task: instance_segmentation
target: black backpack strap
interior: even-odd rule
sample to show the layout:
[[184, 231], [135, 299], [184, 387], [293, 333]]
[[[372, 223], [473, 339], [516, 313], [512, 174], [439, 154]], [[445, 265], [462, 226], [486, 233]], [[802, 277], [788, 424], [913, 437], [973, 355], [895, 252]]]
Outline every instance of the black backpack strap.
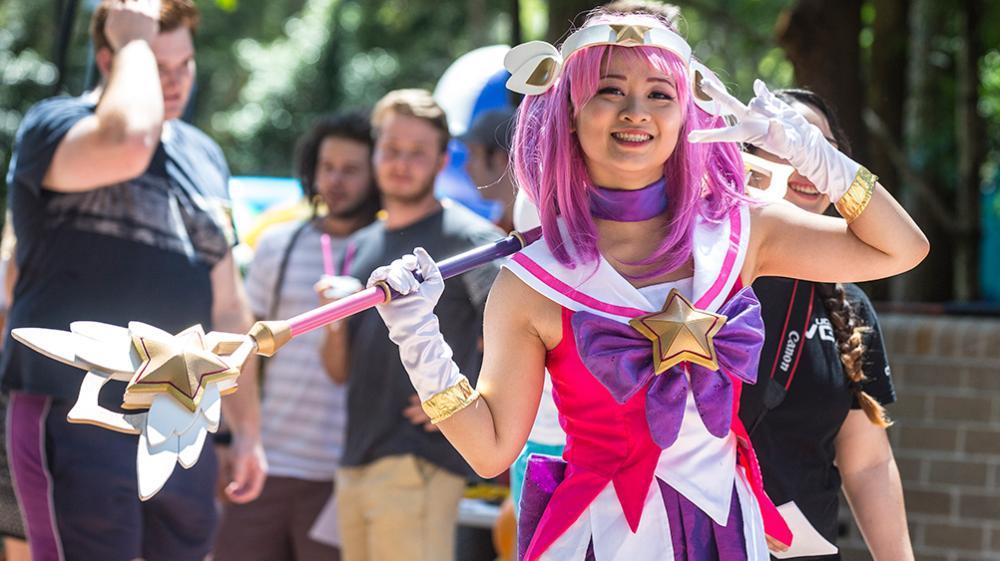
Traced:
[[291, 253], [298, 239], [310, 224], [312, 220], [306, 220], [295, 229], [283, 251], [279, 263], [277, 275], [272, 291], [267, 320], [278, 319], [277, 316], [281, 293], [285, 280]]
[[[291, 253], [297, 241], [301, 235], [311, 224], [311, 219], [307, 219], [295, 229], [283, 250], [279, 264], [276, 279], [272, 288], [270, 304], [267, 317], [262, 319], [268, 320], [279, 319], [277, 317], [281, 294], [285, 280]], [[260, 393], [263, 394], [263, 381], [267, 364], [269, 359], [261, 355], [259, 365], [259, 371]]]

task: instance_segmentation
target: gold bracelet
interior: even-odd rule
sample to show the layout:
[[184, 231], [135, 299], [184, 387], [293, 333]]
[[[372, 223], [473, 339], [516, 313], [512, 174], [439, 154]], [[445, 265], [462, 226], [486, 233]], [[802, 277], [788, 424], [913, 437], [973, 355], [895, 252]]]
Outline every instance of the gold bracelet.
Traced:
[[437, 424], [447, 419], [465, 408], [479, 398], [480, 394], [472, 388], [466, 377], [462, 376], [459, 382], [444, 390], [435, 394], [422, 403], [422, 408], [430, 418], [432, 424]]
[[860, 167], [850, 187], [838, 201], [835, 205], [838, 211], [848, 224], [854, 221], [866, 208], [872, 197], [876, 183], [878, 178], [864, 167]]

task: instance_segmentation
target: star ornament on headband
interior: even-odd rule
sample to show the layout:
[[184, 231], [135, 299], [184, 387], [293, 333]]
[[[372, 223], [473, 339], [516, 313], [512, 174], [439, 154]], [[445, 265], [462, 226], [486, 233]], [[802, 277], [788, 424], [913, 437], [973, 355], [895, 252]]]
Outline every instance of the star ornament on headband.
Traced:
[[509, 51], [504, 60], [505, 68], [512, 74], [505, 85], [512, 91], [526, 95], [541, 95], [551, 88], [560, 75], [564, 64], [573, 54], [585, 48], [600, 45], [611, 45], [627, 47], [650, 46], [665, 49], [677, 55], [686, 65], [696, 105], [705, 112], [717, 116], [728, 114], [724, 107], [701, 89], [703, 81], [711, 81], [718, 88], [725, 89], [721, 82], [711, 70], [692, 57], [691, 47], [680, 35], [665, 27], [626, 23], [616, 24], [599, 23], [587, 26], [571, 34], [562, 45], [561, 51], [545, 41], [532, 41], [518, 46]]

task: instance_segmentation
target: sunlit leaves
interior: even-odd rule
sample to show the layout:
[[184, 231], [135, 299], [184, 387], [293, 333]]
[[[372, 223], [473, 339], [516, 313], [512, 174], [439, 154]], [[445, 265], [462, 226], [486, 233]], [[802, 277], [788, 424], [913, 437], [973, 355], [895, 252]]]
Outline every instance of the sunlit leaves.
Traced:
[[215, 0], [215, 5], [221, 9], [226, 12], [233, 12], [237, 9], [239, 0]]

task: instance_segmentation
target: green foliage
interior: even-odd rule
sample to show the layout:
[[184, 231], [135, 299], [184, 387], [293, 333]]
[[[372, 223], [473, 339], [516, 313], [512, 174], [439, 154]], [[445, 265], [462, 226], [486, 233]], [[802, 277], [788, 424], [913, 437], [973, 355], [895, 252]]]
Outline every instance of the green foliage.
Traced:
[[776, 43], [770, 30], [774, 27], [777, 14], [788, 4], [787, 0], [754, 0], [735, 3], [724, 0], [697, 0], [676, 2], [682, 9], [683, 20], [679, 28], [694, 48], [695, 54], [717, 73], [734, 95], [745, 100], [752, 96], [753, 79], [760, 78], [775, 88], [793, 86], [794, 70]]
[[987, 158], [983, 176], [994, 181], [993, 189], [1000, 187], [1000, 182], [995, 181], [1000, 173], [1000, 49], [993, 48], [983, 58], [980, 65], [981, 79], [979, 110], [986, 126], [986, 144]]
[[983, 177], [990, 181], [993, 189], [1000, 189], [1000, 25], [995, 24], [1000, 21], [1000, 1], [990, 0], [984, 3], [984, 9], [981, 42], [987, 50], [980, 62], [980, 92], [979, 111], [985, 125], [986, 147], [986, 162], [983, 172]]
[[[401, 87], [433, 87], [436, 80], [454, 59], [474, 47], [508, 42], [513, 23], [506, 0], [472, 0], [465, 2], [407, 2], [400, 0], [215, 0], [198, 3], [203, 15], [196, 39], [198, 67], [196, 90], [193, 96], [193, 120], [221, 144], [235, 173], [288, 175], [294, 140], [317, 115], [348, 106], [370, 106], [389, 89]], [[57, 34], [53, 2], [33, 0], [5, 0], [0, 3], [0, 153], [5, 171], [17, 126], [30, 105], [55, 93], [52, 89], [58, 75], [51, 61]], [[80, 2], [61, 93], [76, 95], [83, 92], [88, 75], [92, 84], [97, 77], [88, 71], [87, 2]], [[523, 10], [527, 20], [526, 38], [544, 33], [544, 10], [538, 10], [542, 0], [526, 0]]]
[[523, 38], [524, 41], [535, 40], [540, 40], [545, 36], [548, 25], [548, 11], [544, 0], [520, 0], [520, 16]]
[[[345, 107], [370, 106], [388, 90], [403, 87], [432, 87], [449, 64], [464, 52], [483, 45], [508, 42], [512, 21], [501, 0], [483, 0], [461, 3], [415, 3], [398, 0], [306, 0], [298, 11], [276, 16], [284, 22], [279, 33], [233, 37], [231, 30], [227, 36], [236, 60], [229, 72], [233, 75], [221, 80], [213, 69], [213, 92], [226, 91], [225, 105], [204, 107], [199, 96], [198, 119], [222, 145], [235, 173], [288, 174], [295, 139], [317, 115]], [[240, 0], [236, 13], [242, 12], [249, 0]]]
[[309, 0], [300, 12], [286, 19], [279, 35], [267, 42], [249, 38], [236, 38], [230, 54], [235, 54], [236, 62], [232, 70], [233, 76], [218, 85], [223, 87], [226, 82], [239, 84], [238, 90], [231, 92], [234, 101], [207, 113], [199, 111], [199, 121], [207, 115], [210, 131], [225, 149], [231, 166], [237, 173], [253, 173], [288, 174], [290, 155], [289, 151], [302, 124], [302, 112], [314, 107], [316, 82], [324, 82], [317, 68], [328, 46], [334, 44], [330, 22], [337, 0]]
[[223, 11], [231, 13], [235, 11], [238, 5], [238, 0], [215, 0], [215, 5], [219, 7]]
[[44, 53], [50, 46], [37, 40], [38, 36], [44, 34], [44, 30], [51, 32], [54, 26], [47, 20], [52, 12], [30, 2], [8, 1], [0, 4], [0, 160], [5, 175], [13, 144], [15, 132], [25, 112], [33, 101], [48, 95], [57, 77], [56, 69], [47, 59]]

